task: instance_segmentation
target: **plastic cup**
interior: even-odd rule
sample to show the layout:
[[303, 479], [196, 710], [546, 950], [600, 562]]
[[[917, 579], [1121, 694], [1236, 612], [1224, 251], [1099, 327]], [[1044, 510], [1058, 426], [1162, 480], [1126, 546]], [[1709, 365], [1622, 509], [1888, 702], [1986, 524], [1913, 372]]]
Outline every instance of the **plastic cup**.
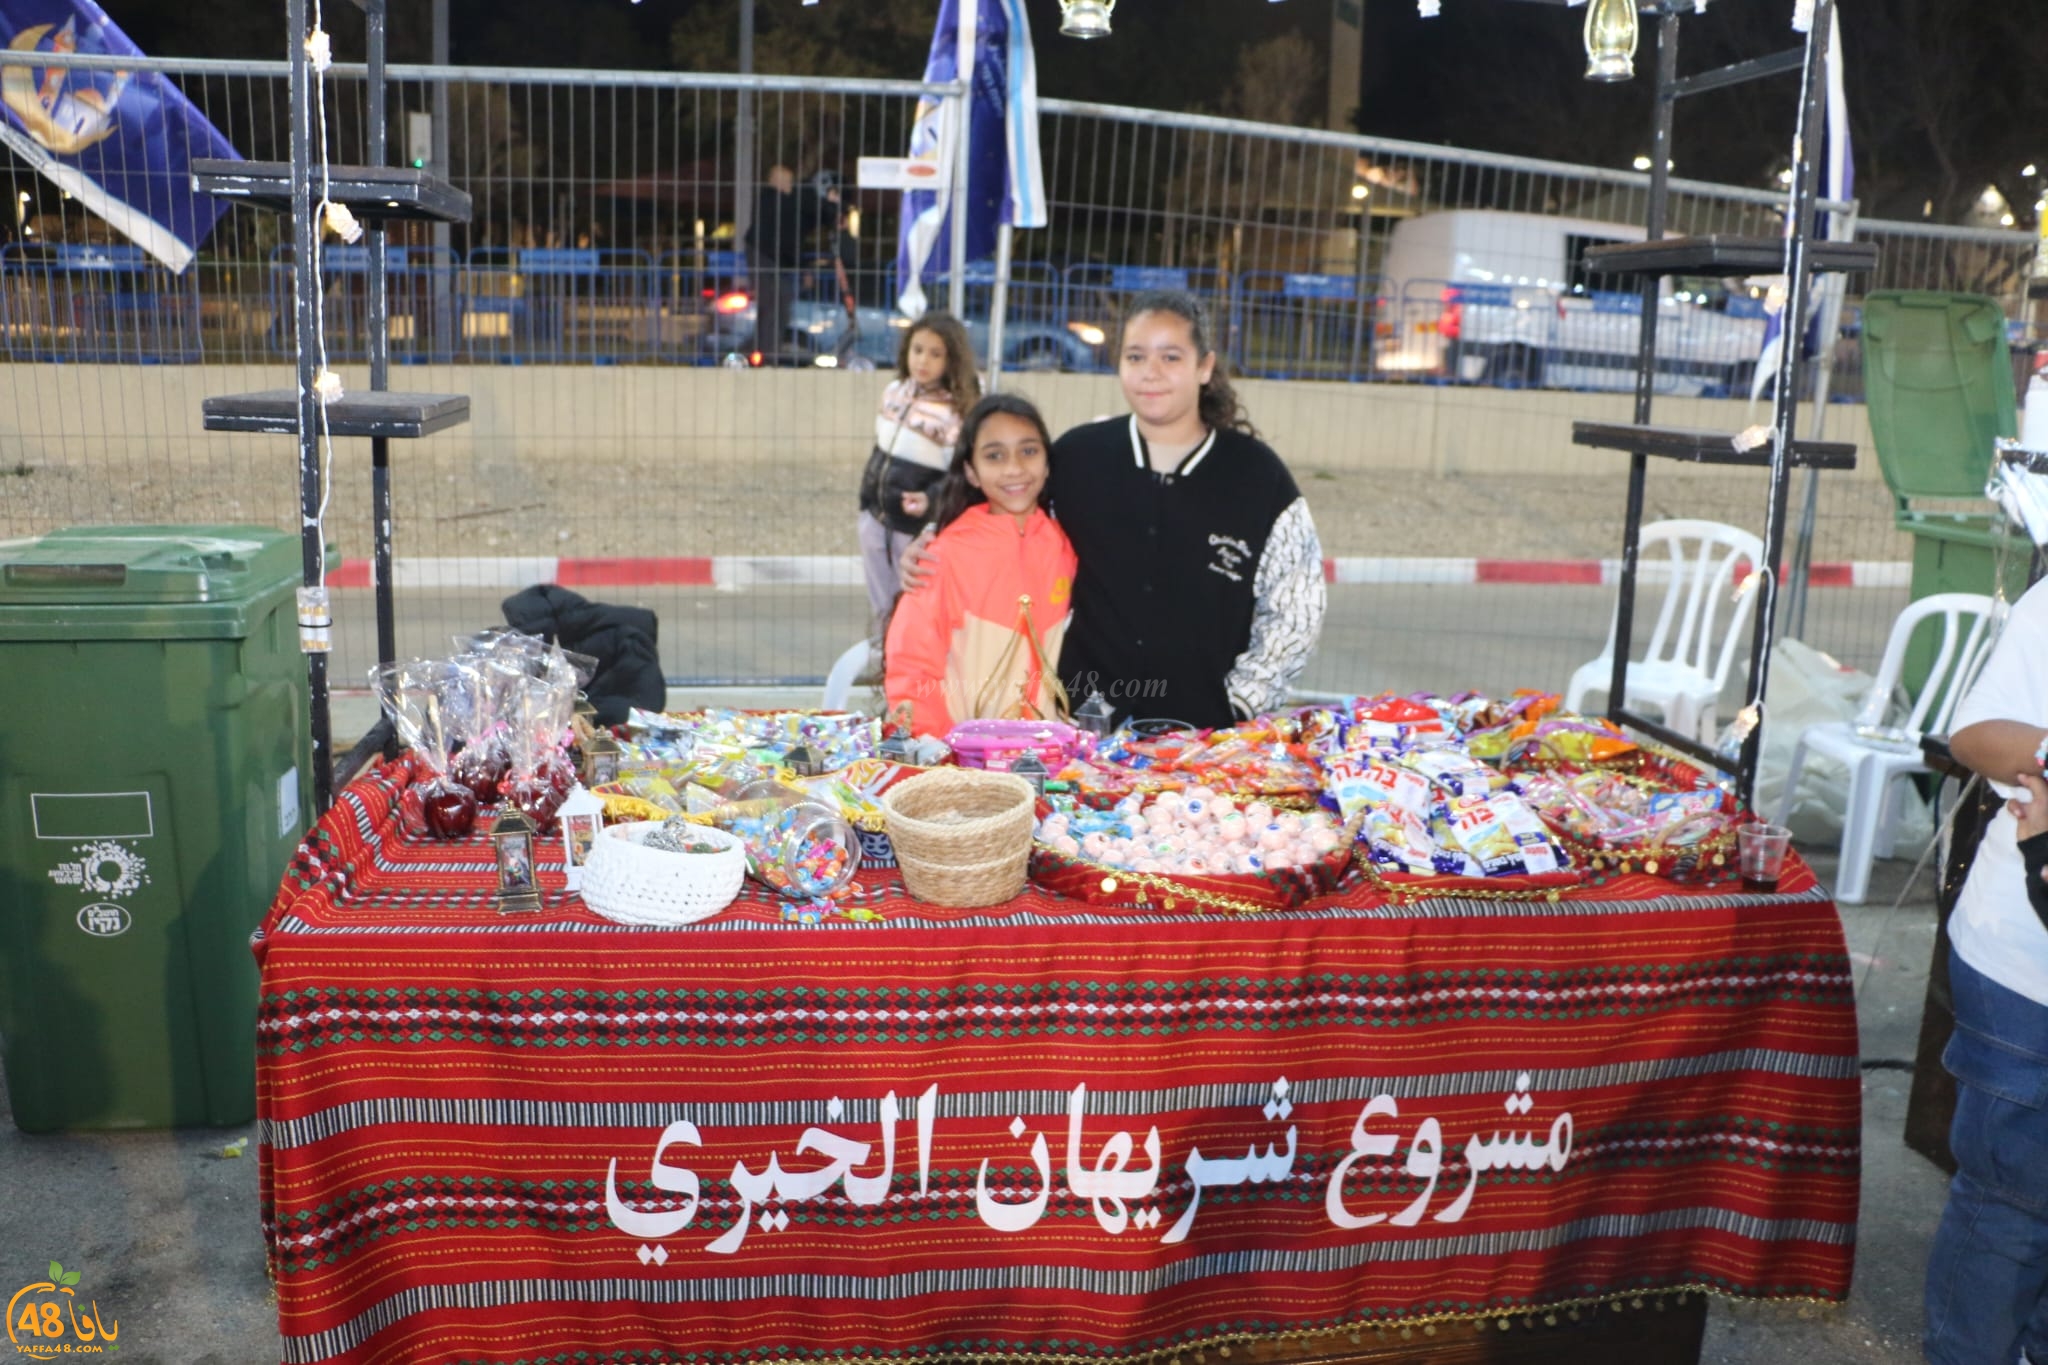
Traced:
[[1740, 826], [1737, 831], [1739, 872], [1744, 889], [1753, 892], [1774, 892], [1777, 888], [1789, 847], [1790, 831], [1784, 827], [1763, 823], [1752, 823]]

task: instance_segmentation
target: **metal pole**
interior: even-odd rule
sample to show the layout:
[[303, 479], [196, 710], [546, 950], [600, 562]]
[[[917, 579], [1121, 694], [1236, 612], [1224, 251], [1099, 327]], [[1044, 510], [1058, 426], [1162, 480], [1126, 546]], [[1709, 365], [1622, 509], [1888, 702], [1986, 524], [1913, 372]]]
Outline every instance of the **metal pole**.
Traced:
[[[1810, 468], [1805, 471], [1802, 511], [1793, 553], [1783, 636], [1804, 640], [1814, 535], [1816, 531], [1819, 469]], [[1835, 274], [1824, 280], [1819, 322], [1822, 341], [1820, 363], [1815, 374], [1811, 434], [1816, 441], [1824, 438], [1831, 392], [1834, 342], [1838, 336], [1847, 280], [1845, 275]], [[1829, 240], [1853, 241], [1858, 210], [1853, 208], [1830, 216]]]
[[1007, 298], [1013, 246], [1013, 226], [1006, 222], [998, 225], [997, 256], [989, 332], [988, 382], [987, 391], [992, 393], [1001, 389], [1004, 327], [1007, 309]]
[[[1623, 554], [1613, 634], [1613, 651], [1607, 715], [1618, 720], [1625, 706], [1640, 539], [1647, 472], [1647, 455], [1631, 452], [1625, 512]], [[1664, 235], [1668, 204], [1670, 154], [1674, 116], [1679, 16], [1674, 10], [1663, 13], [1659, 22], [1650, 191], [1646, 217], [1646, 240], [1655, 241]], [[1634, 424], [1647, 425], [1651, 418], [1656, 367], [1656, 340], [1660, 279], [1646, 274], [1641, 287]]]
[[[317, 256], [319, 228], [315, 219], [312, 172], [312, 76], [304, 43], [308, 35], [305, 0], [287, 0], [290, 69], [290, 144], [293, 217], [294, 289], [303, 586], [311, 589], [324, 582], [324, 547], [320, 522], [322, 483], [319, 434], [319, 401], [314, 388], [319, 353]], [[311, 763], [316, 814], [324, 813], [331, 803], [333, 791], [333, 761], [327, 654], [319, 648], [306, 651], [310, 703]]]
[[[746, 235], [752, 226], [757, 173], [755, 167], [754, 92], [743, 88], [738, 95], [735, 155], [736, 190], [734, 216], [734, 245], [743, 252]], [[739, 47], [739, 72], [743, 75], [754, 74], [755, 0], [740, 0]]]
[[[1782, 556], [1801, 352], [1798, 332], [1803, 329], [1809, 285], [1807, 264], [1815, 211], [1815, 151], [1821, 122], [1833, 0], [1815, 0], [1802, 74], [1799, 122], [1793, 145], [1795, 150], [1792, 230], [1787, 238], [1785, 328], [1777, 369], [1770, 471], [1771, 476], [1764, 537], [1765, 564], [1760, 567], [1761, 598], [1756, 607], [1745, 706], [1752, 716], [1766, 693], [1778, 598], [1777, 570]], [[1737, 779], [1737, 795], [1745, 807], [1751, 803], [1764, 726], [1756, 724], [1743, 741]]]
[[967, 225], [970, 214], [970, 181], [975, 54], [977, 42], [978, 0], [967, 0], [959, 5], [956, 35], [956, 74], [963, 87], [959, 94], [954, 186], [949, 209], [949, 233], [948, 308], [956, 318], [965, 319]]
[[[441, 72], [432, 82], [431, 131], [431, 174], [446, 180], [453, 180], [449, 145], [450, 103], [449, 79], [446, 72], [451, 60], [450, 43], [449, 0], [432, 0], [431, 64]], [[454, 359], [454, 278], [448, 263], [452, 258], [452, 228], [446, 222], [434, 222], [431, 234], [433, 257], [431, 274], [434, 303], [433, 316], [435, 359], [445, 362]]]
[[[393, 572], [392, 500], [389, 438], [378, 436], [371, 440], [374, 600], [379, 664], [392, 662], [396, 656]], [[367, 320], [371, 391], [385, 391], [389, 388], [388, 287], [388, 236], [385, 221], [377, 218], [368, 225]], [[366, 11], [368, 79], [366, 85], [367, 154], [370, 165], [384, 166], [388, 156], [386, 85], [387, 0], [369, 0]], [[395, 732], [385, 748], [386, 758], [396, 757], [397, 739]]]

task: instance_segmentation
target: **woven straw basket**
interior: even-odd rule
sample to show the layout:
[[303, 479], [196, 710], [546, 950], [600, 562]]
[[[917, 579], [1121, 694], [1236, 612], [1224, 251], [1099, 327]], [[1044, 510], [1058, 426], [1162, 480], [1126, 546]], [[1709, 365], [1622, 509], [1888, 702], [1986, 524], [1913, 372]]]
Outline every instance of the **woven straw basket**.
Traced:
[[709, 826], [693, 832], [698, 839], [722, 846], [718, 853], [682, 853], [647, 847], [638, 840], [663, 822], [630, 822], [605, 828], [596, 840], [583, 873], [582, 898], [592, 912], [621, 923], [652, 925], [680, 925], [704, 919], [728, 906], [739, 893], [746, 871], [745, 849], [738, 837]]
[[959, 768], [940, 768], [902, 782], [882, 794], [888, 830], [906, 887], [919, 900], [944, 906], [972, 907], [996, 904], [1014, 897], [1024, 887], [1034, 824], [1034, 791], [1023, 779], [1006, 774]]

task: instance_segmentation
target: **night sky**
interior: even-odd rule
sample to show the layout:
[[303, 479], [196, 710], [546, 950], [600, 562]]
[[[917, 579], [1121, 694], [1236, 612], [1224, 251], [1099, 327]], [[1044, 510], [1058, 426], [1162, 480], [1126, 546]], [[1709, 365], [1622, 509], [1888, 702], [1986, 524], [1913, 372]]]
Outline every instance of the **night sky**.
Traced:
[[[2026, 163], [2048, 164], [2048, 24], [2040, 21], [2038, 0], [1845, 0], [1842, 17], [1860, 196], [1867, 215], [1961, 222], [1987, 183], [1998, 185], [2029, 227], [2042, 182], [2020, 179]], [[1357, 121], [1365, 133], [1615, 167], [1646, 151], [1653, 21], [1646, 17], [1636, 82], [1608, 87], [1581, 80], [1580, 9], [1508, 0], [1443, 0], [1441, 18], [1421, 20], [1413, 0], [1365, 0], [1365, 58]], [[1030, 0], [1045, 95], [1152, 107], [1224, 112], [1239, 51], [1291, 27], [1324, 46], [1331, 0], [1120, 0], [1111, 40], [1086, 45], [1057, 37], [1057, 0]], [[454, 60], [457, 64], [673, 69], [672, 30], [693, 24], [700, 35], [737, 34], [737, 0], [451, 0]], [[1680, 103], [1674, 152], [1679, 175], [1762, 187], [1785, 161], [1797, 79], [1787, 76]], [[106, 9], [146, 51], [159, 55], [281, 57], [282, 0], [104, 0]], [[1713, 0], [1704, 15], [1684, 18], [1680, 70], [1689, 73], [1792, 46], [1791, 0]], [[935, 9], [934, 0], [828, 0], [808, 11], [796, 0], [758, 0], [764, 69], [771, 69], [775, 26], [812, 23], [827, 5], [859, 5], [913, 14]], [[876, 75], [917, 76], [930, 34], [909, 23], [848, 58]], [[426, 60], [427, 0], [393, 0], [394, 59]], [[330, 23], [345, 54], [353, 5], [329, 0]], [[735, 37], [722, 69], [737, 69]]]

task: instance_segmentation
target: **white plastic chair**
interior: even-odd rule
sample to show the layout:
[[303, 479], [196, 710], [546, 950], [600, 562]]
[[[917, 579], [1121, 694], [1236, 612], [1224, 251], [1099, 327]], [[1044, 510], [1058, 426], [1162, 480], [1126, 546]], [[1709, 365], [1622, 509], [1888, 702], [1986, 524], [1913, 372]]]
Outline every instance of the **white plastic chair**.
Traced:
[[[1835, 889], [1838, 903], [1861, 904], [1866, 897], [1874, 857], [1891, 857], [1893, 834], [1904, 789], [1895, 784], [1910, 774], [1926, 771], [1918, 744], [1923, 733], [1946, 734], [1955, 708], [1990, 650], [1993, 600], [1984, 594], [1936, 594], [1913, 602], [1895, 619], [1878, 672], [1855, 722], [1829, 721], [1807, 727], [1793, 746], [1776, 822], [1783, 825], [1794, 804], [1803, 763], [1809, 750], [1842, 762], [1848, 769], [1848, 790]], [[1883, 726], [1916, 627], [1933, 616], [1941, 618], [1939, 651], [1902, 728], [1881, 736], [1867, 733]]]
[[827, 674], [821, 705], [822, 710], [842, 710], [847, 708], [855, 682], [869, 663], [872, 647], [869, 641], [863, 640], [846, 649], [835, 661]]
[[[1756, 590], [1737, 591], [1748, 573], [1763, 566], [1763, 547], [1758, 537], [1734, 527], [1704, 520], [1667, 520], [1641, 527], [1639, 542], [1638, 601], [1648, 578], [1661, 564], [1669, 574], [1663, 604], [1643, 652], [1630, 663], [1625, 704], [1630, 709], [1655, 708], [1669, 728], [1712, 744], [1716, 739], [1718, 703], [1754, 609]], [[1588, 693], [1608, 691], [1612, 673], [1615, 626], [1611, 617], [1609, 635], [1599, 657], [1577, 668], [1566, 689], [1565, 710], [1579, 712]]]

